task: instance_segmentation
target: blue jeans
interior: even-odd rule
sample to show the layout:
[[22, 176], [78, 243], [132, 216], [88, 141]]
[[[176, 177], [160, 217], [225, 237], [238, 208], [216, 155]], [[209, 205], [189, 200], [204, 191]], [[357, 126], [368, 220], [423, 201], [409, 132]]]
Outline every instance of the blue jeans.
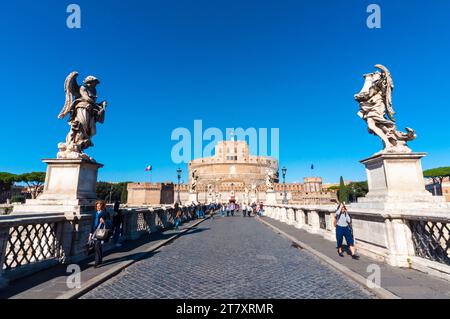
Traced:
[[350, 228], [348, 225], [347, 227], [337, 226], [336, 228], [336, 232], [337, 248], [339, 248], [342, 246], [343, 242], [343, 238], [345, 237], [346, 242], [348, 246], [352, 246], [354, 245], [354, 241], [352, 233]]
[[178, 230], [179, 228], [180, 222], [181, 224], [181, 219], [180, 218], [176, 218], [175, 221], [175, 229]]

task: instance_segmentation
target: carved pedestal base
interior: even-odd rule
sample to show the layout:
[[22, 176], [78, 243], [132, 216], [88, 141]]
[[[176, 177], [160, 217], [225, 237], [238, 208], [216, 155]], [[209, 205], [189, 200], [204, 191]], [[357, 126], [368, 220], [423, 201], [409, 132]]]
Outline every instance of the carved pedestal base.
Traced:
[[403, 210], [407, 209], [448, 208], [449, 206], [441, 196], [434, 196], [426, 190], [422, 171], [421, 158], [425, 156], [425, 153], [386, 153], [375, 155], [367, 159], [360, 161], [366, 166], [366, 170], [369, 192], [364, 198], [358, 198], [358, 203], [351, 205], [354, 207], [380, 209], [390, 209]]
[[95, 211], [97, 173], [99, 168], [104, 166], [101, 164], [86, 160], [80, 159], [47, 159], [42, 162], [47, 163], [46, 179], [43, 193], [37, 199], [27, 200], [25, 204], [14, 206], [13, 214], [31, 214], [54, 213], [74, 214], [78, 215]]

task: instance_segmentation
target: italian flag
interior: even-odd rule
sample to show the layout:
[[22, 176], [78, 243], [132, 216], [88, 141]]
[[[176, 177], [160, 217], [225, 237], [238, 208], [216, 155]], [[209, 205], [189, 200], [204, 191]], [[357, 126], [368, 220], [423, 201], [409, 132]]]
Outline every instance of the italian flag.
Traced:
[[151, 171], [152, 169], [152, 165], [148, 165], [145, 169], [145, 171]]

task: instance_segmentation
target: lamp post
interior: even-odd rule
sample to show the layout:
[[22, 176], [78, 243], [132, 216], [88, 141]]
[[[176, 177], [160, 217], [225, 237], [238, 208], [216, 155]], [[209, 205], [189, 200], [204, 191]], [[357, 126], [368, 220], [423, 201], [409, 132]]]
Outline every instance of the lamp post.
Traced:
[[114, 183], [110, 182], [110, 186], [109, 199], [109, 203], [112, 203], [112, 198], [113, 184]]
[[283, 182], [283, 193], [284, 191], [283, 197], [282, 204], [288, 204], [287, 196], [286, 187], [285, 179], [287, 170], [286, 167], [283, 166], [282, 170]]
[[181, 204], [180, 193], [180, 182], [182, 170], [179, 167], [177, 170], [178, 185], [177, 198], [177, 203], [180, 204]]

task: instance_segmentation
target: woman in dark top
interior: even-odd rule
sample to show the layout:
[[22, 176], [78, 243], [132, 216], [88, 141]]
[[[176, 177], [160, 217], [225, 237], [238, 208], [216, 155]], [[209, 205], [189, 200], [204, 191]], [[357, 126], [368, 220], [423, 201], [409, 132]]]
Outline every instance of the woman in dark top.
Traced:
[[102, 250], [103, 240], [98, 240], [100, 239], [95, 238], [95, 232], [100, 225], [105, 225], [106, 220], [108, 219], [108, 215], [106, 211], [106, 205], [104, 201], [96, 201], [96, 212], [93, 218], [91, 230], [89, 237], [90, 242], [92, 239], [94, 243], [95, 253], [95, 262], [94, 267], [97, 268], [102, 262], [103, 254]]

